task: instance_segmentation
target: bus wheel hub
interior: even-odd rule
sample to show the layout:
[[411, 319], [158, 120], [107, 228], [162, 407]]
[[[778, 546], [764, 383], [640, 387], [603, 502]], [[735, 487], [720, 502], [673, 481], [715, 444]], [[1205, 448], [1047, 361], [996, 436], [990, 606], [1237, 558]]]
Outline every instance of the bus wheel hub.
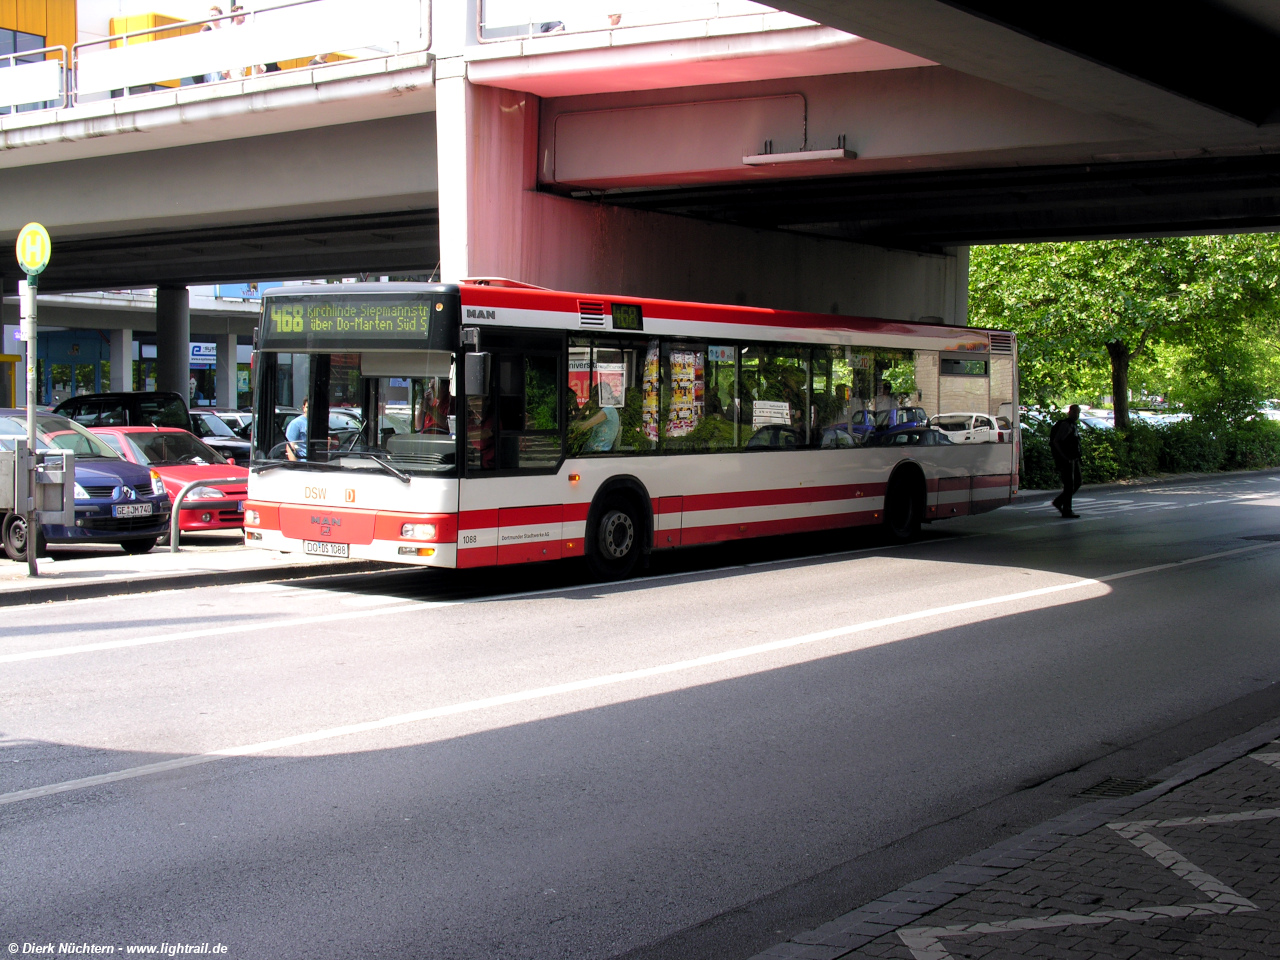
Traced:
[[600, 543], [604, 554], [613, 559], [622, 559], [627, 555], [634, 541], [634, 525], [631, 519], [625, 512], [614, 510], [608, 513], [601, 522], [600, 533]]

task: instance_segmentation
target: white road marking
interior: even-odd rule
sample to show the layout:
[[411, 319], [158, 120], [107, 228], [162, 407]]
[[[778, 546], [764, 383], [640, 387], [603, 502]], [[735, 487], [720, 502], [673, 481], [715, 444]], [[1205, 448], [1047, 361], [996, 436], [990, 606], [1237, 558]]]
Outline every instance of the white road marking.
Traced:
[[[329, 600], [347, 598], [339, 602], [354, 606], [397, 605], [392, 609], [276, 620], [259, 623], [205, 628], [146, 637], [78, 645], [0, 655], [0, 664], [149, 645], [200, 638], [357, 618], [363, 615], [404, 612], [468, 604], [516, 600], [606, 588], [608, 584], [592, 583], [575, 586], [561, 586], [513, 593], [482, 596], [450, 601], [421, 601], [391, 596], [380, 596], [362, 599], [362, 595], [332, 590], [296, 587], [266, 598], [297, 600], [305, 597], [309, 604], [322, 597]], [[942, 540], [874, 547], [720, 567], [699, 571], [684, 571], [639, 578], [612, 586], [637, 587], [679, 578], [692, 578], [702, 575], [730, 570], [793, 564], [947, 542], [954, 542], [967, 536]]]
[[[1265, 549], [1277, 544], [1268, 542], [1093, 578], [1085, 578], [1025, 591], [930, 608], [644, 668], [576, 680], [315, 731], [263, 742], [242, 745], [4, 794], [0, 794], [0, 806], [9, 804], [199, 765], [233, 757], [241, 757], [379, 730], [533, 701], [698, 669], [892, 626], [972, 610], [1008, 604]], [[300, 624], [400, 612], [407, 607], [396, 607], [323, 617], [297, 618], [293, 623]], [[277, 628], [281, 623], [273, 623], [249, 629]]]
[[456, 605], [459, 601], [422, 602], [404, 600], [398, 606], [375, 609], [363, 609], [342, 613], [335, 612], [259, 623], [241, 624], [221, 624], [217, 626], [145, 637], [107, 641], [0, 655], [0, 664], [172, 642], [182, 640], [221, 636], [355, 619], [410, 610], [431, 609]]
[[1257, 905], [1193, 863], [1186, 857], [1150, 833], [1151, 829], [1205, 826], [1274, 819], [1280, 816], [1280, 808], [1186, 817], [1157, 821], [1116, 822], [1106, 825], [1208, 898], [1205, 903], [1148, 906], [1129, 909], [1107, 909], [1085, 914], [1057, 914], [1039, 917], [1023, 917], [1007, 920], [955, 924], [939, 927], [915, 927], [898, 930], [898, 937], [911, 951], [915, 960], [953, 960], [941, 940], [947, 937], [1016, 933], [1021, 931], [1056, 929], [1072, 926], [1096, 926], [1120, 921], [1137, 922], [1207, 915], [1222, 915], [1257, 911]]

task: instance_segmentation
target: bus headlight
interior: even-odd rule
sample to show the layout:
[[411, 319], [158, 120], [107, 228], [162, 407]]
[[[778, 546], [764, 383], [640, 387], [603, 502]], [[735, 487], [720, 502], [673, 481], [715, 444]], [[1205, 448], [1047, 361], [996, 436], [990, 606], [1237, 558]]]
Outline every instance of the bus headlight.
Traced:
[[401, 532], [401, 537], [405, 539], [420, 540], [430, 540], [435, 538], [437, 530], [435, 524], [427, 523], [407, 523], [402, 525]]
[[250, 526], [257, 526], [260, 522], [258, 511], [251, 509], [246, 509], [244, 512], [244, 524]]

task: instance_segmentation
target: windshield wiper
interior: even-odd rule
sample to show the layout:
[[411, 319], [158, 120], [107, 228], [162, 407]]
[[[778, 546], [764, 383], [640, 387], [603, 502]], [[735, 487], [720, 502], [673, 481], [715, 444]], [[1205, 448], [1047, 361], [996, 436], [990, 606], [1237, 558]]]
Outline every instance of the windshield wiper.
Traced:
[[[304, 460], [286, 460], [264, 462], [257, 462], [250, 465], [251, 472], [260, 474], [278, 468], [286, 468], [290, 469], [299, 468], [325, 469], [330, 466], [321, 462], [315, 462]], [[337, 469], [335, 466], [329, 469]]]
[[411, 476], [396, 468], [389, 463], [374, 454], [363, 451], [352, 451], [342, 455], [364, 458], [370, 460], [375, 463], [385, 471], [405, 483], [411, 483]]

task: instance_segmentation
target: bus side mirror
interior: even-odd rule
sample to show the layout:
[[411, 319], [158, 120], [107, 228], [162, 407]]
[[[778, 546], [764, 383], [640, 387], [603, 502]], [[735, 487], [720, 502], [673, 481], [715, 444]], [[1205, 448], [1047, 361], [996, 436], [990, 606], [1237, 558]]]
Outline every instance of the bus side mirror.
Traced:
[[470, 396], [485, 396], [488, 392], [488, 386], [490, 379], [490, 365], [491, 355], [487, 353], [466, 353], [464, 357], [464, 389], [466, 394]]

